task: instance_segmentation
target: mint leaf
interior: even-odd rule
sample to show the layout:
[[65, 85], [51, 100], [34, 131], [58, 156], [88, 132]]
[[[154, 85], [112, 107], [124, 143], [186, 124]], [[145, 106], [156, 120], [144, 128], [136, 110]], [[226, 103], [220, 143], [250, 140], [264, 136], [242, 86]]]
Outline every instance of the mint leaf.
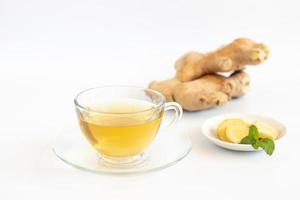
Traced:
[[[259, 134], [257, 129], [255, 125], [251, 125], [249, 129], [249, 131], [248, 136], [244, 137], [241, 141], [240, 144], [252, 144], [252, 145], [256, 143], [259, 138]], [[258, 148], [257, 146], [256, 150]]]
[[254, 149], [258, 149], [260, 146], [260, 145], [259, 141], [256, 141], [256, 142], [252, 144], [252, 146]]
[[253, 144], [254, 142], [253, 138], [248, 135], [249, 136], [244, 137], [241, 141], [240, 144]]
[[251, 144], [254, 149], [258, 149], [260, 146], [268, 155], [272, 155], [272, 154], [275, 148], [275, 144], [273, 140], [268, 138], [259, 138], [259, 133], [257, 128], [255, 125], [251, 125], [249, 131], [248, 136], [244, 137], [241, 141], [240, 144]]
[[275, 148], [275, 146], [274, 141], [268, 138], [264, 138], [260, 139], [258, 143], [259, 143], [259, 145], [267, 154], [271, 156], [272, 155]]
[[259, 133], [257, 127], [255, 125], [251, 125], [249, 130], [249, 134], [256, 142], [259, 138]]

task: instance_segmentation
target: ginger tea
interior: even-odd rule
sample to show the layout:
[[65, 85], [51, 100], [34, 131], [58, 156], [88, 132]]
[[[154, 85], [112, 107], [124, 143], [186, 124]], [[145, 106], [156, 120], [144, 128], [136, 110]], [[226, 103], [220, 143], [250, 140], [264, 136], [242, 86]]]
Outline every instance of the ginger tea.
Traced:
[[104, 156], [115, 157], [127, 157], [137, 155], [143, 152], [145, 149], [151, 142], [154, 138], [158, 130], [161, 123], [162, 111], [154, 108], [155, 105], [147, 101], [135, 100], [125, 100], [121, 101], [101, 104], [90, 108], [91, 111], [86, 111], [80, 114], [79, 115], [80, 127], [88, 140], [98, 152]]

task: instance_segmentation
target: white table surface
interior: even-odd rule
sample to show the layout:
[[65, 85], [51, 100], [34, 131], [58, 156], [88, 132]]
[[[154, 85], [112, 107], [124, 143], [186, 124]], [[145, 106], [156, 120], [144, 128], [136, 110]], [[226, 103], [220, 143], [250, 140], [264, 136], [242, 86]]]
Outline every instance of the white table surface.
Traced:
[[[190, 1], [147, 1], [55, 0], [51, 1], [29, 0], [0, 0], [0, 89], [1, 93], [0, 136], [0, 199], [116, 199], [288, 199], [299, 199], [300, 139], [299, 127], [300, 103], [300, 43], [299, 4], [297, 0], [273, 1], [233, 1], [200, 0]], [[62, 128], [74, 114], [72, 100], [76, 93], [87, 87], [110, 84], [121, 84], [146, 86], [151, 80], [168, 78], [174, 74], [173, 63], [179, 56], [187, 51], [196, 50], [203, 52], [211, 50], [240, 36], [248, 37], [268, 44], [272, 52], [268, 61], [258, 67], [248, 67], [252, 82], [250, 92], [244, 97], [233, 101], [220, 108], [199, 112], [185, 113], [180, 125], [186, 128], [185, 134], [192, 139], [193, 149], [187, 157], [176, 165], [158, 172], [139, 175], [117, 176], [97, 175], [69, 167], [54, 156], [51, 149], [54, 139]], [[289, 132], [277, 148], [273, 156], [269, 157], [262, 153], [241, 153], [224, 150], [213, 145], [201, 135], [200, 128], [204, 120], [209, 117], [230, 112], [247, 112], [268, 115], [280, 120], [286, 124]]]

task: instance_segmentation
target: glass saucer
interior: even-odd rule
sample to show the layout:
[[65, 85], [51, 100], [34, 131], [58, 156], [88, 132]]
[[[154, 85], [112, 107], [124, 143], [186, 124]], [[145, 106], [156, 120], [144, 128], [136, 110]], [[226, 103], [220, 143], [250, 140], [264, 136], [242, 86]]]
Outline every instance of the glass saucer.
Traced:
[[78, 127], [74, 126], [71, 126], [64, 129], [57, 139], [53, 147], [53, 150], [57, 157], [66, 163], [74, 167], [84, 170], [96, 173], [128, 174], [129, 173], [140, 173], [158, 170], [174, 165], [188, 155], [191, 149], [191, 143], [188, 137], [182, 134], [182, 132], [174, 127], [167, 130], [160, 130], [155, 139], [147, 150], [143, 154], [141, 159], [137, 164], [128, 166], [120, 166], [108, 165], [86, 140]]

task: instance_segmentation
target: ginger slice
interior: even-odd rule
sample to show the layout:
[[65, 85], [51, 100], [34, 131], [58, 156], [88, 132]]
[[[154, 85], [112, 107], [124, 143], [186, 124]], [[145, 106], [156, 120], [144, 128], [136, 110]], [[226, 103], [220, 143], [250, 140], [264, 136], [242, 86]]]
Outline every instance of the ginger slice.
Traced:
[[231, 126], [238, 125], [246, 126], [250, 127], [249, 126], [246, 122], [241, 119], [237, 118], [229, 118], [231, 119], [226, 119], [220, 123], [217, 129], [217, 135], [221, 140], [229, 142], [229, 140], [226, 135], [226, 129]]
[[226, 137], [227, 137], [229, 142], [237, 144], [239, 144], [243, 138], [247, 136], [249, 132], [249, 127], [245, 125], [243, 125], [239, 124], [241, 125], [236, 125], [228, 126], [226, 129]]
[[264, 122], [256, 122], [254, 125], [257, 127], [259, 134], [260, 137], [263, 138], [268, 138], [274, 140], [276, 140], [279, 136], [279, 132], [273, 127], [269, 124]]

